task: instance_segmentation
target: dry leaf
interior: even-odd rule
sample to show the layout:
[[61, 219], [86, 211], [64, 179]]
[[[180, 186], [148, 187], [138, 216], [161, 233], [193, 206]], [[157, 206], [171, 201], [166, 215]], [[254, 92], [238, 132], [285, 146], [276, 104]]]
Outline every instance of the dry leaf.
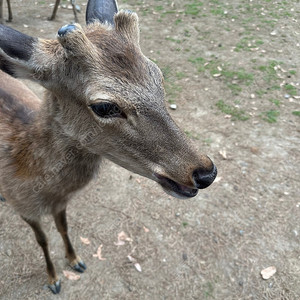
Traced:
[[222, 179], [222, 177], [218, 176], [217, 177], [214, 181], [216, 183], [221, 181]]
[[221, 150], [220, 149], [219, 153], [222, 157], [222, 158], [226, 160], [227, 158], [227, 154], [225, 149]]
[[87, 245], [91, 244], [90, 243], [89, 239], [87, 238], [81, 237], [80, 235], [80, 238], [82, 242], [83, 243]]
[[276, 272], [277, 271], [275, 266], [271, 266], [267, 268], [266, 268], [261, 271], [262, 278], [266, 280], [272, 277]]
[[135, 268], [138, 270], [136, 271], [142, 272], [142, 269], [139, 263], [138, 264], [135, 258], [134, 258], [130, 255], [129, 255], [126, 257], [130, 260], [129, 261], [133, 263]]
[[137, 270], [137, 271], [142, 272], [142, 271], [141, 267], [139, 263], [135, 263], [134, 265]]
[[144, 226], [143, 227], [144, 230], [147, 234], [149, 231], [149, 229]]
[[92, 257], [98, 257], [98, 259], [104, 261], [102, 260], [106, 260], [106, 258], [103, 258], [101, 253], [102, 251], [102, 249], [103, 245], [100, 245], [97, 250], [97, 253], [92, 255], [94, 256]]
[[118, 236], [118, 241], [115, 243], [114, 244], [119, 246], [124, 245], [126, 241], [131, 243], [133, 241], [130, 237], [129, 239], [128, 235], [123, 231], [119, 233]]
[[66, 278], [70, 280], [78, 280], [80, 279], [80, 275], [74, 273], [70, 271], [64, 270], [63, 269], [63, 273]]

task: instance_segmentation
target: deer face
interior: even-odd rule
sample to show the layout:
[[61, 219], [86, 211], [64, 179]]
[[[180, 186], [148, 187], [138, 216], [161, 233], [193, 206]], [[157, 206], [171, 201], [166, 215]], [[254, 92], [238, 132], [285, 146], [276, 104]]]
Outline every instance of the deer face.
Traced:
[[[139, 44], [138, 18], [136, 14], [122, 11], [114, 15], [114, 26], [94, 22], [83, 29], [78, 24], [64, 26], [58, 32], [58, 40], [28, 40], [30, 52], [23, 60], [13, 58], [9, 49], [4, 49], [5, 67], [12, 75], [29, 77], [38, 81], [48, 89], [56, 106], [56, 120], [60, 123], [62, 130], [74, 140], [78, 140], [87, 151], [104, 156], [127, 169], [156, 181], [171, 195], [182, 198], [193, 197], [201, 189], [210, 185], [216, 177], [217, 171], [211, 160], [207, 156], [196, 153], [183, 133], [174, 122], [167, 111], [165, 104], [162, 73], [156, 65], [142, 54]], [[82, 137], [89, 136], [88, 142]]]

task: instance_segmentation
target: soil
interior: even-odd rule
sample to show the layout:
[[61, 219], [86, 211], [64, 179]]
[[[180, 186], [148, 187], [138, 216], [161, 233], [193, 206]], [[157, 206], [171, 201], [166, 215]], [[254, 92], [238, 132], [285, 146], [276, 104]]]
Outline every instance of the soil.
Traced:
[[[78, 281], [67, 280], [62, 270], [71, 270], [64, 257], [63, 243], [50, 217], [46, 217], [43, 224], [48, 235], [52, 258], [62, 282], [62, 292], [58, 295], [52, 295], [45, 285], [47, 280], [43, 255], [30, 229], [6, 202], [0, 202], [0, 299], [205, 299], [233, 300], [238, 299], [300, 299], [300, 248], [299, 143], [300, 50], [299, 1], [198, 1], [161, 1], [157, 0], [141, 1], [120, 1], [119, 6], [139, 13], [142, 51], [160, 66], [165, 76], [168, 106], [175, 103], [178, 109], [169, 112], [200, 151], [208, 154], [217, 165], [219, 173], [215, 183], [191, 200], [179, 200], [166, 195], [157, 184], [108, 162], [104, 163], [98, 177], [86, 188], [75, 196], [68, 208], [70, 235], [79, 255], [83, 258], [88, 268]], [[52, 9], [50, 1], [12, 1], [14, 19], [10, 26], [32, 36], [54, 38], [59, 27], [73, 21], [72, 10], [59, 8], [56, 21], [47, 21]], [[273, 265], [277, 271], [270, 279], [264, 280], [259, 272]], [[131, 239], [121, 246], [115, 245], [118, 235], [123, 230]], [[43, 97], [43, 89], [32, 83], [26, 82], [39, 96]], [[85, 2], [77, 0], [81, 8], [80, 23], [84, 24]], [[128, 254], [132, 256], [141, 267], [141, 273], [128, 258]], [[101, 244], [103, 260], [93, 257]], [[89, 238], [90, 245], [83, 244], [80, 237]], [[5, 18], [8, 11], [4, 8]]]

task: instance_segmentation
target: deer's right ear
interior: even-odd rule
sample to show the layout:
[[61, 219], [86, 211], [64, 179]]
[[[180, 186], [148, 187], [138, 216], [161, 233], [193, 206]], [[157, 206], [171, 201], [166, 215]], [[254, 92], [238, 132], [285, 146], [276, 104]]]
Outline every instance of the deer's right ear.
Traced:
[[0, 25], [0, 69], [5, 72], [15, 77], [32, 78], [33, 68], [31, 67], [30, 60], [34, 50], [38, 41], [38, 39], [29, 36], [4, 25]]

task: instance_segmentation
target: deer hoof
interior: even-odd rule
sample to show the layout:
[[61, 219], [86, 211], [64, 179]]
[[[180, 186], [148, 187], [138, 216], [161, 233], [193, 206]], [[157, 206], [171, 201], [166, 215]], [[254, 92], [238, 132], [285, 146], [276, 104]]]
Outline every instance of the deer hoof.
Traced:
[[60, 292], [61, 288], [61, 281], [59, 280], [58, 279], [55, 283], [51, 284], [48, 285], [49, 289], [51, 290], [53, 294], [58, 294]]
[[76, 26], [72, 24], [67, 24], [69, 25], [66, 25], [62, 27], [58, 30], [58, 36], [61, 37], [62, 37], [71, 32], [75, 30], [76, 30]]
[[87, 267], [86, 266], [84, 262], [82, 261], [80, 261], [73, 266], [71, 267], [76, 271], [82, 273], [86, 270]]

